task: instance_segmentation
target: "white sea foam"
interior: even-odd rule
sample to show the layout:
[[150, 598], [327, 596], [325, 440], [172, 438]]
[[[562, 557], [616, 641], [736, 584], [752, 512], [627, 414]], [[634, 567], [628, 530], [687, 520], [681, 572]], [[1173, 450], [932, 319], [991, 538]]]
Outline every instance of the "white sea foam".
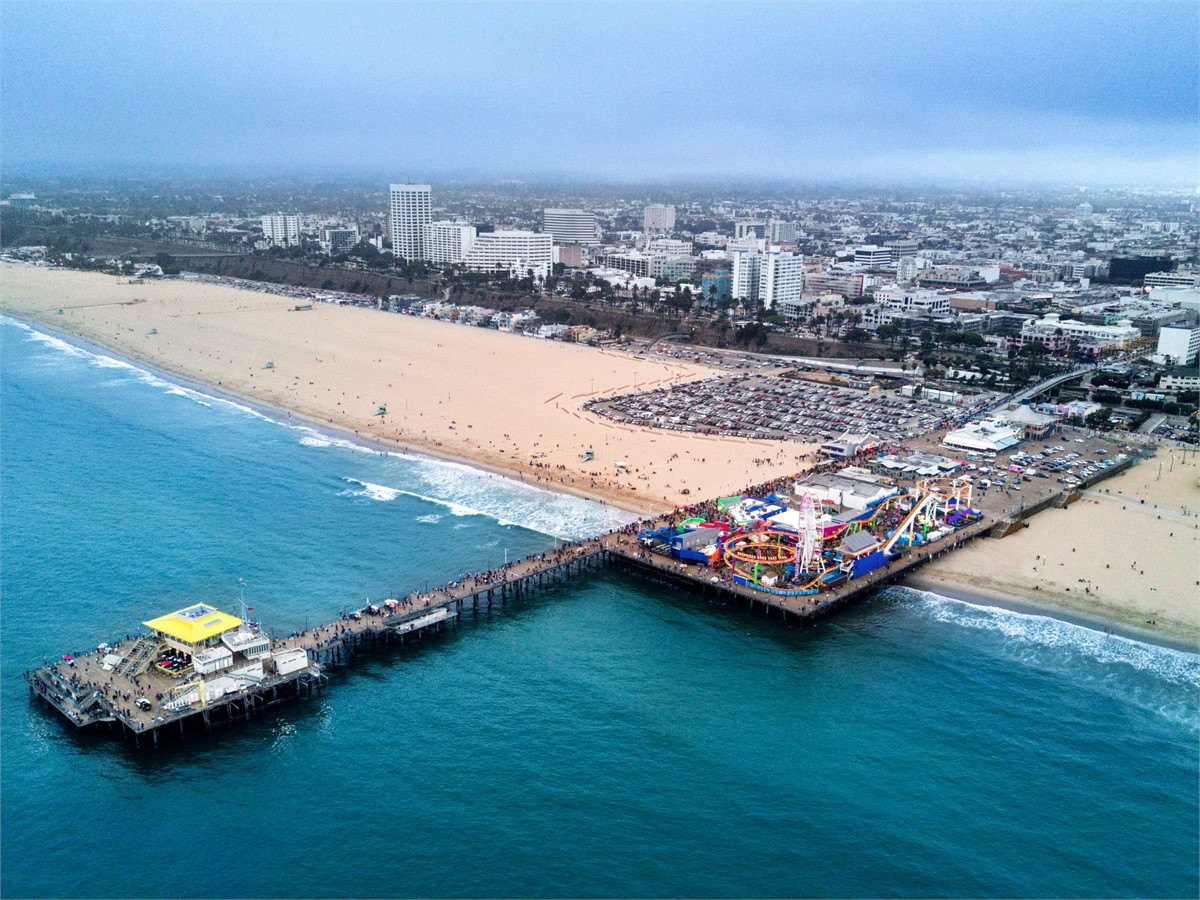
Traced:
[[308, 426], [276, 419], [242, 403], [175, 384], [128, 362], [81, 348], [5, 316], [4, 321], [28, 332], [30, 337], [61, 353], [82, 359], [99, 368], [115, 370], [172, 395], [185, 397], [208, 408], [218, 405], [299, 433], [298, 443], [314, 449], [347, 450], [384, 459], [386, 466], [404, 462], [404, 470], [395, 474], [404, 482], [416, 475], [415, 490], [387, 487], [376, 482], [357, 482], [359, 490], [346, 493], [384, 501], [392, 500], [401, 493], [446, 507], [453, 516], [486, 516], [505, 526], [518, 526], [569, 540], [587, 537], [630, 522], [635, 517], [619, 509], [490, 473], [463, 464], [396, 450], [383, 451]]
[[[213, 396], [169, 381], [131, 362], [79, 347], [55, 336], [43, 333], [22, 322], [3, 317], [4, 324], [10, 324], [27, 332], [29, 340], [37, 342], [61, 354], [81, 360], [96, 368], [117, 371], [133, 380], [164, 391], [168, 395], [183, 397], [202, 406], [211, 408], [218, 403], [258, 418], [278, 424], [283, 424], [249, 407], [226, 398]], [[112, 387], [121, 384], [122, 380], [102, 381], [99, 386]]]
[[1144, 642], [1050, 617], [968, 602], [910, 588], [892, 588], [892, 592], [919, 615], [932, 620], [998, 636], [1005, 655], [1031, 666], [1053, 671], [1068, 671], [1073, 678], [1200, 733], [1200, 712], [1195, 701], [1200, 684], [1200, 654]]
[[994, 632], [1009, 640], [1051, 649], [1071, 649], [1101, 664], [1126, 665], [1173, 683], [1200, 688], [1200, 655], [1120, 636], [1047, 616], [976, 604], [910, 588], [897, 589], [917, 599], [916, 609], [922, 614], [937, 621], [948, 622], [969, 628]]
[[416, 471], [427, 486], [428, 495], [453, 498], [458, 502], [497, 520], [502, 525], [515, 525], [569, 540], [588, 537], [627, 523], [635, 517], [620, 509], [472, 468], [468, 465], [416, 457]]
[[336, 436], [306, 425], [298, 425], [270, 420], [296, 431], [304, 435], [298, 440], [301, 445], [317, 448], [328, 448], [332, 447], [380, 456], [393, 456], [400, 455], [387, 451], [380, 451], [349, 439]]
[[416, 521], [424, 524], [438, 524], [441, 520], [443, 516], [436, 514], [429, 514], [426, 515], [417, 516]]
[[343, 492], [348, 496], [364, 497], [381, 502], [389, 502], [395, 500], [400, 494], [405, 493], [397, 489], [352, 478], [344, 478], [343, 480], [352, 484], [358, 485], [360, 489]]

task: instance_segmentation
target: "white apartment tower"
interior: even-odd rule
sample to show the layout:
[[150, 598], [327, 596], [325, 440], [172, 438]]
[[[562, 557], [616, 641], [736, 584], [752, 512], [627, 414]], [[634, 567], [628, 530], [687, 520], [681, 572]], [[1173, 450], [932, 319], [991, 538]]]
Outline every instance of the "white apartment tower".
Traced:
[[425, 248], [428, 261], [441, 264], [451, 264], [463, 262], [475, 243], [476, 237], [476, 226], [467, 223], [448, 221], [432, 222], [426, 229]]
[[554, 243], [563, 244], [598, 245], [595, 214], [578, 209], [559, 209], [545, 208], [544, 213], [544, 232], [553, 236]]
[[1190, 367], [1200, 353], [1200, 327], [1186, 326], [1167, 326], [1160, 328], [1157, 350], [1158, 355], [1171, 360], [1176, 365]]
[[299, 217], [295, 215], [274, 214], [261, 216], [261, 224], [265, 239], [269, 241], [276, 246], [291, 246], [299, 244]]
[[674, 231], [676, 218], [675, 207], [661, 204], [652, 204], [645, 207], [644, 212], [644, 231], [649, 234], [667, 234]]
[[393, 251], [394, 255], [409, 260], [423, 260], [427, 258], [425, 244], [427, 227], [431, 224], [431, 186], [427, 184], [391, 184], [389, 189], [390, 199], [390, 220]]
[[798, 303], [802, 295], [804, 280], [804, 267], [802, 255], [783, 251], [778, 247], [771, 247], [761, 257], [759, 268], [758, 298], [767, 309], [771, 310], [784, 303]]
[[745, 301], [753, 301], [759, 299], [759, 291], [762, 257], [760, 253], [745, 249], [739, 249], [731, 252], [732, 264], [732, 280], [731, 297], [736, 300]]

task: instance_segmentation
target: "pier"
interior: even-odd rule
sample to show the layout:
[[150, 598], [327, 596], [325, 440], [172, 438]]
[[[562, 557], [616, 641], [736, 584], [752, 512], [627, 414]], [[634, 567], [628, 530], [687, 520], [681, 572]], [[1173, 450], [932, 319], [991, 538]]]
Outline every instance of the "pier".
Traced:
[[[743, 607], [789, 626], [803, 627], [903, 578], [929, 561], [982, 536], [1000, 538], [1023, 526], [1026, 518], [1052, 506], [1064, 507], [1078, 497], [1074, 489], [1051, 489], [1043, 489], [1006, 507], [985, 505], [951, 531], [929, 541], [885, 542], [877, 565], [850, 578], [808, 592], [747, 583], [730, 565], [715, 566], [653, 552], [638, 534], [670, 526], [687, 513], [678, 511], [509, 563], [497, 569], [464, 576], [445, 585], [349, 611], [331, 621], [271, 641], [253, 625], [200, 604], [204, 616], [226, 616], [232, 624], [191, 648], [190, 664], [175, 673], [159, 665], [171, 639], [153, 631], [73, 654], [23, 673], [32, 697], [47, 704], [77, 729], [107, 727], [139, 747], [158, 747], [160, 737], [251, 719], [278, 704], [317, 697], [327, 688], [329, 670], [349, 665], [362, 653], [398, 650], [456, 626], [464, 612], [501, 606], [612, 567], [648, 580], [683, 589], [717, 603]], [[931, 497], [914, 485], [905, 496], [913, 507], [893, 534], [908, 526]], [[1087, 483], [1112, 475], [1128, 466], [1127, 461]], [[768, 485], [747, 490], [748, 495], [768, 493]], [[207, 669], [213, 653], [226, 660]], [[150, 627], [171, 617], [144, 623]], [[184, 616], [193, 607], [171, 615]]]

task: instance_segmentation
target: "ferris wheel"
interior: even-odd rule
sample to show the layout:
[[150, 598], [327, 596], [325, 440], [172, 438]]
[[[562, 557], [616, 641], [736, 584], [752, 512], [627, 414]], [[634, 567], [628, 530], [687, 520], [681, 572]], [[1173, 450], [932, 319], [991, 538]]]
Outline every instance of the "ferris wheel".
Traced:
[[821, 509], [819, 501], [807, 492], [801, 495], [799, 515], [798, 539], [796, 549], [796, 568], [797, 576], [802, 572], [809, 572], [814, 562], [819, 561], [821, 553], [821, 534], [818, 517]]

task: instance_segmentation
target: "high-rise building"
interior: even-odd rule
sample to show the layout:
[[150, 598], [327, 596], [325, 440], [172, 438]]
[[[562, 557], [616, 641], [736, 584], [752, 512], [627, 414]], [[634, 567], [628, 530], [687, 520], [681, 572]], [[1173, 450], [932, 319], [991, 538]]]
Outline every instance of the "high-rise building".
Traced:
[[1162, 328], [1159, 332], [1157, 351], [1158, 355], [1171, 360], [1175, 365], [1190, 366], [1200, 353], [1200, 327], [1186, 326], [1171, 326]]
[[517, 230], [478, 233], [472, 247], [463, 261], [468, 268], [483, 271], [506, 270], [515, 278], [527, 277], [532, 270], [533, 278], [544, 279], [551, 275], [553, 264], [553, 243], [551, 234]]
[[773, 243], [795, 242], [797, 238], [798, 230], [796, 224], [791, 222], [774, 221], [769, 224], [766, 237]]
[[645, 233], [654, 234], [666, 234], [672, 232], [675, 227], [676, 212], [674, 206], [658, 204], [652, 204], [645, 207], [643, 220]]
[[299, 244], [299, 217], [295, 215], [274, 214], [261, 216], [261, 224], [265, 239], [269, 241], [276, 246], [291, 246]]
[[784, 302], [799, 301], [803, 292], [804, 274], [803, 257], [799, 254], [782, 251], [778, 246], [769, 248], [762, 256], [759, 265], [759, 282], [757, 299], [769, 310]]
[[544, 232], [553, 236], [554, 243], [563, 244], [597, 245], [599, 241], [597, 235], [595, 214], [578, 209], [556, 209], [546, 208], [544, 212]]
[[427, 259], [432, 262], [442, 264], [452, 264], [462, 262], [470, 251], [476, 240], [476, 226], [467, 223], [448, 221], [431, 222], [426, 228], [425, 249]]
[[423, 260], [427, 258], [425, 244], [427, 227], [431, 222], [431, 186], [427, 184], [402, 184], [390, 184], [390, 229], [394, 255], [405, 260]]
[[758, 252], [745, 249], [739, 249], [731, 252], [732, 266], [732, 271], [731, 275], [732, 287], [731, 295], [733, 299], [744, 301], [757, 301], [760, 282], [762, 255]]

